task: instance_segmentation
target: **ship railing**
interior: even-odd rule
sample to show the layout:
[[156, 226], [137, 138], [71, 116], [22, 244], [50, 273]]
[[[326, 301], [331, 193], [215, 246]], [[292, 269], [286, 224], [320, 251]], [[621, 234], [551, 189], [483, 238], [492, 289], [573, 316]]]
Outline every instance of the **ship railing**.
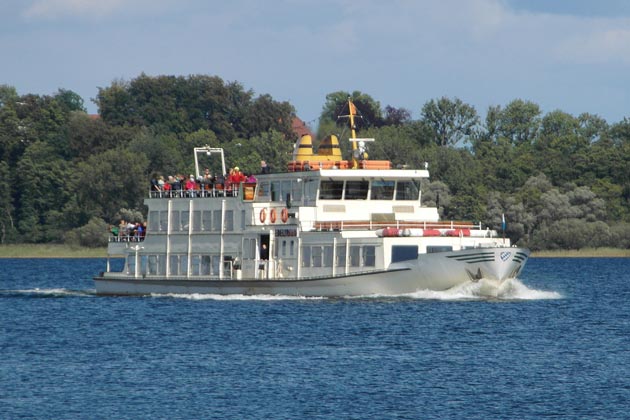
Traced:
[[131, 234], [131, 235], [127, 234], [119, 235], [110, 234], [108, 238], [108, 242], [112, 243], [121, 242], [143, 242], [145, 238], [145, 236], [143, 235], [135, 235]]
[[244, 200], [251, 201], [254, 199], [254, 194], [256, 183], [242, 183], [239, 185], [232, 185], [232, 187], [226, 187], [222, 184], [214, 183], [216, 184], [201, 184], [201, 188], [190, 190], [179, 189], [173, 190], [159, 190], [151, 189], [149, 192], [149, 198], [198, 198], [221, 197], [238, 197], [244, 194]]
[[475, 224], [471, 222], [461, 221], [428, 222], [410, 221], [405, 221], [397, 220], [395, 221], [321, 221], [314, 224], [316, 230], [327, 231], [352, 230], [374, 230], [386, 228], [410, 229], [482, 229], [481, 223]]

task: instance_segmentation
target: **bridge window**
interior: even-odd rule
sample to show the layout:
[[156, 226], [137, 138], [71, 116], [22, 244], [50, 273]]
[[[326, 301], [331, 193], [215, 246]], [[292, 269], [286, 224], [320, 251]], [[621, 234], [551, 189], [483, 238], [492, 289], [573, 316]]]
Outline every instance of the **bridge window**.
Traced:
[[369, 182], [360, 180], [356, 181], [346, 181], [345, 192], [345, 199], [350, 200], [356, 199], [360, 199], [364, 200], [367, 199], [367, 195], [369, 187]]
[[398, 181], [396, 188], [396, 200], [419, 200], [419, 185], [412, 181]]
[[320, 199], [341, 200], [343, 191], [343, 181], [322, 181], [320, 188]]
[[371, 200], [392, 200], [394, 196], [395, 181], [376, 180], [372, 181], [371, 192]]

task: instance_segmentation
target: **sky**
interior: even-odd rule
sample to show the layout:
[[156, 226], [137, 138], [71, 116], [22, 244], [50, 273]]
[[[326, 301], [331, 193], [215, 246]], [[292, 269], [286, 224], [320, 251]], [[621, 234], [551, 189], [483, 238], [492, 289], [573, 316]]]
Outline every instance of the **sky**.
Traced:
[[314, 126], [329, 93], [340, 91], [362, 91], [384, 106], [408, 109], [416, 119], [427, 101], [441, 97], [458, 98], [474, 107], [483, 118], [489, 106], [504, 106], [516, 98], [537, 103], [544, 113], [560, 110], [576, 116], [585, 112], [603, 117], [611, 124], [630, 116], [630, 1], [626, 0], [191, 0], [0, 0], [0, 84], [16, 87], [19, 94], [53, 95], [59, 88], [74, 91], [82, 97], [90, 114], [98, 111], [92, 100], [101, 88], [109, 87], [115, 80], [131, 80], [143, 73], [154, 76], [204, 74], [238, 82], [256, 95], [270, 94], [277, 101], [290, 101], [300, 118]]

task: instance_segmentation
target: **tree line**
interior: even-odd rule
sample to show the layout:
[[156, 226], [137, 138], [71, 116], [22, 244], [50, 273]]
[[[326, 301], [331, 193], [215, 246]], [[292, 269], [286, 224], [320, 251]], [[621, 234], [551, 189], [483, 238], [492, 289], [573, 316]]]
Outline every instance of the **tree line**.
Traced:
[[[88, 246], [103, 246], [108, 225], [120, 219], [142, 221], [147, 214], [143, 204], [152, 176], [193, 172], [193, 148], [202, 145], [225, 148], [228, 164], [255, 173], [262, 159], [280, 171], [290, 161], [296, 136], [291, 125], [296, 113], [292, 104], [275, 100], [269, 95], [257, 95], [240, 84], [205, 75], [152, 77], [142, 74], [130, 81], [118, 80], [99, 90], [95, 99], [99, 115], [87, 115], [82, 97], [64, 88], [52, 95], [18, 94], [13, 86], [0, 86], [0, 243], [67, 243]], [[419, 108], [420, 117], [413, 120], [411, 110], [382, 105], [365, 92], [336, 92], [326, 95], [318, 125], [317, 139], [336, 133], [347, 157], [349, 152], [347, 119], [347, 98], [351, 97], [361, 115], [355, 120], [361, 136], [378, 139], [369, 145], [369, 159], [390, 159], [395, 167], [421, 168], [428, 162], [432, 180], [424, 185], [423, 203], [437, 205], [443, 219], [480, 221], [500, 230], [502, 214], [507, 221], [505, 234], [515, 242], [533, 249], [574, 249], [604, 246], [630, 248], [630, 118], [611, 124], [598, 116], [585, 113], [576, 117], [558, 110], [544, 114], [537, 104], [517, 98], [505, 106], [490, 106], [483, 121], [475, 108], [457, 98], [433, 98]]]

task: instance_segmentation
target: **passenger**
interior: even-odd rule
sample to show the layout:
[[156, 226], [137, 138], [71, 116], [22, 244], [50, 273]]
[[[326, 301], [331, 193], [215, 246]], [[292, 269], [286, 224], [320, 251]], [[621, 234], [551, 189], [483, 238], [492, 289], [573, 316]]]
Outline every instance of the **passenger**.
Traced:
[[254, 174], [249, 174], [246, 178], [245, 182], [248, 183], [256, 183], [257, 181], [256, 176], [255, 178]]
[[271, 168], [270, 167], [266, 162], [267, 161], [262, 160], [261, 163], [261, 174], [268, 174], [271, 172]]
[[165, 183], [164, 178], [163, 176], [159, 176], [158, 181], [158, 189], [160, 192], [159, 196], [162, 197], [165, 189]]
[[110, 225], [110, 233], [112, 234], [114, 243], [119, 241], [119, 227], [115, 225]]
[[159, 187], [158, 180], [157, 176], [153, 176], [151, 179], [151, 196], [159, 196], [159, 194], [161, 191]]
[[127, 241], [128, 240], [127, 223], [124, 219], [121, 219], [118, 228], [119, 226], [119, 239], [123, 241]]
[[134, 231], [134, 240], [137, 242], [139, 242], [143, 240], [144, 238], [144, 228], [142, 224], [138, 222], [139, 223], [136, 223]]
[[164, 191], [164, 196], [169, 197], [171, 196], [172, 182], [171, 183], [172, 177], [173, 176], [169, 176], [169, 181], [164, 183], [163, 189]]
[[303, 165], [303, 171], [310, 171], [310, 165], [308, 161], [305, 161]]
[[126, 240], [129, 241], [133, 240], [133, 239], [135, 235], [135, 229], [136, 225], [135, 224], [131, 222], [127, 222], [126, 230], [127, 236]]
[[196, 184], [195, 180], [194, 175], [191, 174], [185, 184], [185, 189], [188, 197], [193, 197], [197, 194], [195, 192], [196, 188]]

